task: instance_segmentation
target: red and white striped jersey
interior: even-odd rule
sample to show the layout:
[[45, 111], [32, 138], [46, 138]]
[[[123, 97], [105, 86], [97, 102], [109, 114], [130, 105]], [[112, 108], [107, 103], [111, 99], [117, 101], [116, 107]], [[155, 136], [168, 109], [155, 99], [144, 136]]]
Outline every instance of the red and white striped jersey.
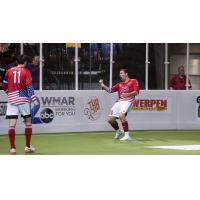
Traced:
[[118, 92], [118, 97], [119, 97], [118, 101], [129, 101], [133, 102], [135, 98], [133, 96], [127, 97], [122, 97], [121, 94], [126, 93], [134, 92], [134, 91], [138, 93], [138, 95], [140, 90], [138, 81], [135, 79], [130, 79], [126, 82], [122, 82], [118, 83], [111, 88], [111, 91], [114, 92]]
[[35, 101], [37, 100], [35, 95], [34, 94], [34, 88], [33, 90], [31, 75], [29, 70], [23, 67], [13, 67], [6, 72], [3, 83], [3, 89], [7, 92], [8, 96], [8, 103], [15, 105], [19, 105], [23, 104], [28, 103], [31, 101]]

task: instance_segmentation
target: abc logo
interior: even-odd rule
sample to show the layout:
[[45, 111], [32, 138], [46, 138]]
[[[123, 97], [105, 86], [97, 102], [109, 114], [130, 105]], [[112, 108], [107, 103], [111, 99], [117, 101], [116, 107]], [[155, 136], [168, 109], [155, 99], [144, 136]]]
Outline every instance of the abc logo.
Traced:
[[46, 123], [50, 123], [54, 118], [54, 114], [52, 110], [48, 108], [46, 108], [40, 113], [40, 117], [42, 121], [42, 122]]

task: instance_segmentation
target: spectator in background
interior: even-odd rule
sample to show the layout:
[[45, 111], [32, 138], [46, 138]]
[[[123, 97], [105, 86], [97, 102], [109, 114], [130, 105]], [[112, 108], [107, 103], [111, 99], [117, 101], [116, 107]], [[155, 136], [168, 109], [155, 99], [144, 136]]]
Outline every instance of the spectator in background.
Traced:
[[[177, 90], [186, 90], [187, 87], [186, 82], [186, 76], [184, 72], [184, 66], [179, 66], [178, 69], [178, 74], [173, 76], [171, 80], [170, 81], [170, 89]], [[190, 80], [188, 80], [189, 88], [190, 89], [192, 89], [192, 86]]]
[[37, 55], [33, 57], [32, 63], [31, 63], [26, 66], [29, 70], [31, 74], [32, 78], [32, 82], [34, 90], [39, 90], [39, 83], [40, 69], [39, 64], [40, 66], [40, 62], [39, 55], [38, 57]]
[[10, 44], [6, 43], [0, 43], [0, 90], [2, 89], [2, 85], [3, 79], [7, 69], [11, 67], [9, 66], [13, 63], [15, 63], [16, 57], [14, 53], [9, 51], [9, 48]]
[[3, 53], [8, 51], [9, 49], [10, 44], [8, 43], [0, 43], [0, 52]]
[[[110, 56], [110, 43], [102, 43], [102, 51], [104, 59], [109, 60]], [[113, 54], [115, 57], [117, 53], [116, 48], [116, 44], [113, 43]]]
[[[40, 68], [40, 59], [38, 55], [37, 55], [33, 57], [32, 61], [33, 62], [29, 64], [25, 67], [30, 71], [32, 78], [32, 83], [34, 90], [39, 90]], [[58, 84], [58, 80], [56, 78], [48, 68], [45, 68], [44, 63], [44, 58], [42, 61], [43, 69], [42, 67], [43, 73], [43, 79], [42, 88], [45, 89], [52, 90], [56, 89], [56, 88]], [[72, 61], [73, 63], [73, 60]]]

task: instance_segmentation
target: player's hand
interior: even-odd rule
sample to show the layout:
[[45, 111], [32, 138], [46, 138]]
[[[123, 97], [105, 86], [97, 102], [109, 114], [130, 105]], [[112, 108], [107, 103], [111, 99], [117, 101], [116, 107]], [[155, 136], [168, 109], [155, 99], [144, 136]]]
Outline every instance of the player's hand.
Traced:
[[102, 87], [103, 87], [104, 84], [102, 79], [100, 79], [99, 82]]
[[130, 97], [130, 93], [123, 93], [122, 92], [121, 97], [127, 98], [125, 97]]

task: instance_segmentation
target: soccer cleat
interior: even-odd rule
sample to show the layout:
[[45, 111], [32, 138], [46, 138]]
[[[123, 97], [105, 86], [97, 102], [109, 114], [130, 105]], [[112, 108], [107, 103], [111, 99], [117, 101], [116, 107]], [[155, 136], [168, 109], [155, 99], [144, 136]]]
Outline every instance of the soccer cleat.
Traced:
[[115, 135], [115, 139], [119, 139], [122, 134], [123, 133], [119, 130], [118, 130]]
[[130, 136], [125, 136], [121, 138], [120, 141], [128, 141], [132, 140]]
[[31, 146], [29, 147], [25, 147], [25, 151], [24, 149], [25, 153], [31, 153], [35, 152], [35, 148]]
[[11, 148], [10, 151], [10, 155], [15, 155], [16, 153], [16, 149], [15, 148]]

